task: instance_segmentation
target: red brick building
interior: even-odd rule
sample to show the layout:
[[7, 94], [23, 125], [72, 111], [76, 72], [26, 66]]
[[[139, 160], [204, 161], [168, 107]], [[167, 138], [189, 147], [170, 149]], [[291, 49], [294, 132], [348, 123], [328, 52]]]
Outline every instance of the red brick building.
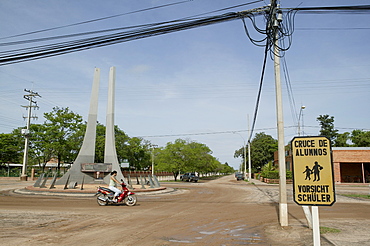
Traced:
[[[370, 183], [370, 147], [333, 147], [332, 150], [334, 178], [335, 183]], [[286, 170], [292, 170], [292, 157], [290, 151], [286, 151]], [[274, 158], [274, 165], [278, 166], [278, 155], [275, 151]]]
[[370, 183], [370, 147], [332, 147], [333, 158], [334, 178], [335, 182], [340, 183]]

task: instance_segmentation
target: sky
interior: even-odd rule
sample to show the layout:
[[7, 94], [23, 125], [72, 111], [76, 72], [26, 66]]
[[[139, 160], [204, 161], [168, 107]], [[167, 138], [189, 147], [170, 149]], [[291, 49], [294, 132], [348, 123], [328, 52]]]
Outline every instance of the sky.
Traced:
[[[105, 125], [107, 101], [107, 87], [110, 66], [116, 67], [115, 124], [131, 137], [141, 137], [161, 147], [179, 138], [206, 144], [221, 163], [226, 163], [235, 168], [239, 168], [242, 158], [234, 158], [234, 152], [247, 141], [254, 114], [265, 48], [252, 44], [246, 34], [241, 20], [226, 22], [108, 46], [32, 61], [0, 66], [0, 133], [9, 133], [15, 128], [26, 126], [26, 109], [20, 106], [29, 104], [23, 97], [26, 89], [36, 91], [41, 97], [36, 99], [39, 109], [32, 112], [39, 118], [30, 122], [40, 124], [44, 122], [43, 113], [52, 111], [53, 107], [68, 108], [87, 120], [94, 69], [101, 68], [98, 121]], [[349, 132], [355, 129], [370, 130], [370, 51], [368, 41], [370, 37], [370, 14], [305, 14], [298, 12], [294, 19], [294, 29], [291, 48], [285, 52], [283, 61], [289, 78], [288, 83], [282, 70], [282, 84], [284, 123], [284, 140], [287, 145], [298, 132], [297, 119], [300, 114], [301, 135], [314, 136], [319, 135], [318, 116], [327, 114], [335, 118], [334, 124], [339, 133]], [[0, 4], [0, 53], [24, 46], [3, 45], [8, 42], [154, 23], [184, 18], [196, 15], [207, 16], [251, 9], [267, 5], [270, 1], [263, 1], [210, 14], [205, 13], [251, 2], [247, 0], [195, 0], [183, 2], [179, 0], [108, 0], [104, 1], [94, 0], [47, 0], [2, 0]], [[257, 133], [263, 132], [277, 139], [276, 100], [273, 61], [268, 56], [258, 113], [252, 137]], [[281, 0], [281, 8], [323, 6], [366, 5], [370, 2], [362, 0], [303, 0], [299, 1]], [[10, 36], [73, 24], [114, 15], [118, 17], [11, 38]], [[250, 35], [256, 39], [264, 38], [253, 29], [246, 19]], [[144, 11], [138, 11], [172, 3], [179, 3], [170, 6]], [[263, 16], [256, 16], [259, 27], [263, 29]]]

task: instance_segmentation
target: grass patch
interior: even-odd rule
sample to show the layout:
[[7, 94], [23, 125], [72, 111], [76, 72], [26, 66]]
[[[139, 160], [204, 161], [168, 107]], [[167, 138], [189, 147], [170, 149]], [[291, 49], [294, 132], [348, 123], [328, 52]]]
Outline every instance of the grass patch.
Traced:
[[320, 227], [320, 234], [331, 233], [337, 233], [342, 232], [338, 229], [326, 227]]
[[370, 195], [356, 194], [340, 194], [343, 196], [350, 197], [359, 198], [370, 199]]

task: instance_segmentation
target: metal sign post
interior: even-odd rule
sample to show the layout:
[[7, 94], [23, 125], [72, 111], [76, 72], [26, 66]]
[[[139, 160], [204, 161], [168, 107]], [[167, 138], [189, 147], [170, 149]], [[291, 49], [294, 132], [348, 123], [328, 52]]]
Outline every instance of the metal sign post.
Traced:
[[320, 136], [315, 136], [313, 137], [294, 137], [291, 143], [293, 168], [293, 194], [294, 200], [298, 205], [307, 206], [312, 206], [312, 219], [312, 224], [314, 244], [316, 246], [320, 246], [320, 240], [319, 219], [318, 206], [331, 206], [336, 202], [333, 171], [331, 145], [328, 138]]

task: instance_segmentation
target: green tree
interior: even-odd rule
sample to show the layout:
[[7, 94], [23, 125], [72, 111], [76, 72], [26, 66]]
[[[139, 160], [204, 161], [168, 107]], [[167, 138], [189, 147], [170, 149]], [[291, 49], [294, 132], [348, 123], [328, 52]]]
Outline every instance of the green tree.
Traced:
[[317, 117], [317, 122], [318, 120], [321, 128], [319, 133], [321, 136], [325, 136], [331, 140], [332, 146], [335, 146], [335, 141], [338, 136], [338, 129], [337, 131], [334, 127], [334, 118], [333, 116], [325, 115], [319, 115], [319, 117]]
[[45, 148], [52, 153], [53, 156], [57, 158], [58, 164], [57, 170], [60, 171], [60, 162], [66, 160], [70, 161], [75, 159], [78, 153], [79, 147], [82, 143], [82, 139], [79, 138], [79, 142], [76, 142], [76, 133], [79, 129], [80, 125], [82, 122], [82, 116], [79, 115], [69, 110], [69, 108], [64, 108], [54, 107], [52, 112], [48, 113], [43, 113], [46, 120], [44, 124], [44, 134]]
[[[263, 132], [259, 133], [257, 133], [250, 143], [250, 147], [251, 153], [250, 152], [251, 159], [252, 169], [259, 171], [260, 171], [263, 166], [269, 162], [274, 160], [274, 152], [277, 151], [278, 147], [278, 141], [271, 136], [266, 134]], [[244, 158], [244, 146], [240, 149], [235, 151], [234, 156], [234, 158], [238, 158], [240, 157]], [[248, 158], [248, 153], [246, 154], [247, 158]]]
[[67, 146], [69, 146], [69, 150], [66, 151], [63, 160], [66, 163], [73, 163], [77, 157], [78, 154], [82, 146], [83, 141], [86, 130], [87, 124], [87, 122], [83, 122], [85, 123], [80, 123], [75, 126], [76, 127], [72, 126], [71, 133], [67, 139]]
[[99, 123], [98, 122], [96, 129], [96, 136], [95, 155], [95, 162], [98, 163], [103, 163], [104, 161], [105, 140], [105, 135], [106, 127], [103, 125]]
[[[20, 163], [22, 162], [23, 150], [21, 147], [22, 139], [21, 141], [19, 134], [18, 136], [13, 132], [17, 132], [18, 128], [11, 133], [4, 133], [0, 134], [0, 163]], [[23, 141], [23, 147], [24, 145], [24, 139]]]
[[151, 165], [151, 152], [149, 142], [141, 138], [135, 137], [128, 139], [127, 144], [127, 148], [125, 149], [125, 153], [124, 155], [128, 161], [130, 165], [130, 168], [133, 168], [137, 170], [148, 170]]
[[370, 131], [354, 130], [353, 130], [350, 138], [352, 142], [354, 147], [370, 147]]
[[[116, 124], [114, 128], [115, 132], [115, 144], [117, 155], [117, 156], [119, 163], [120, 163], [128, 159], [128, 157], [129, 151], [127, 150], [130, 146], [129, 147], [128, 143], [130, 139], [124, 131], [120, 129]], [[104, 162], [105, 140], [105, 135], [106, 127], [98, 122], [97, 126], [96, 135], [95, 157], [95, 162], [98, 163], [102, 163]]]
[[169, 142], [165, 147], [159, 150], [156, 155], [155, 160], [156, 165], [155, 169], [163, 171], [172, 172], [176, 181], [179, 173], [190, 172], [208, 173], [221, 171], [223, 169], [220, 163], [216, 158], [212, 156], [212, 152], [209, 147], [204, 144], [193, 141], [187, 141], [182, 139], [178, 139], [173, 143]]
[[[66, 108], [61, 108], [55, 107], [52, 112], [44, 114], [46, 121], [42, 124], [30, 124], [30, 137], [28, 157], [28, 165], [37, 165], [44, 170], [47, 162], [55, 156], [58, 160], [58, 168], [60, 168], [60, 162], [73, 162], [76, 158], [81, 147], [86, 129], [87, 123], [82, 123], [82, 117]], [[24, 142], [24, 137], [20, 131], [25, 127], [14, 129], [12, 133], [6, 134], [1, 134], [0, 143], [0, 162], [12, 162], [21, 163], [23, 158]], [[145, 158], [139, 157], [135, 154], [134, 158], [139, 159], [140, 165], [134, 164], [140, 168], [144, 167], [148, 168], [149, 164], [148, 144], [146, 140], [140, 139], [140, 148], [134, 144], [136, 142], [131, 140], [131, 145], [128, 144], [129, 138], [124, 131], [115, 126], [115, 138], [118, 161], [121, 162], [128, 159], [129, 155], [139, 149], [141, 154], [145, 152]], [[96, 132], [95, 162], [100, 163], [104, 163], [105, 133], [106, 127], [98, 122]], [[145, 165], [142, 164], [143, 159], [145, 159]], [[135, 150], [128, 150], [132, 147]]]
[[335, 141], [334, 147], [347, 147], [351, 145], [347, 142], [350, 140], [350, 134], [349, 132], [345, 132], [341, 134], [338, 134]]
[[220, 172], [220, 173], [224, 174], [228, 174], [233, 173], [235, 172], [234, 168], [230, 167], [227, 162], [225, 164], [221, 164], [222, 168]]
[[165, 145], [167, 146], [161, 150], [156, 157], [156, 168], [163, 171], [172, 172], [176, 182], [178, 174], [187, 168], [186, 167], [186, 157], [185, 155], [186, 141], [181, 139], [177, 139], [174, 143], [169, 142]]
[[213, 172], [217, 167], [219, 163], [211, 154], [212, 154], [212, 152], [209, 148], [209, 147], [204, 144], [192, 141], [193, 142], [186, 142], [185, 144], [184, 153], [186, 164], [185, 172], [196, 172], [204, 173]]
[[[117, 156], [119, 162], [121, 163], [126, 160], [128, 160], [128, 156], [127, 153], [128, 153], [127, 149], [130, 148], [129, 141], [130, 143], [130, 139], [126, 133], [117, 126], [115, 126], [115, 141]], [[146, 164], [142, 166], [148, 167], [147, 166], [147, 160], [148, 156], [146, 154]], [[145, 149], [146, 149], [149, 147], [145, 145], [141, 146]]]
[[46, 130], [45, 125], [41, 124], [32, 124], [31, 126], [30, 124], [30, 129], [31, 135], [30, 133], [29, 152], [29, 163], [36, 164], [38, 164], [42, 169], [43, 172], [47, 163], [53, 156], [52, 150], [48, 148], [48, 144], [45, 140], [45, 132]]

